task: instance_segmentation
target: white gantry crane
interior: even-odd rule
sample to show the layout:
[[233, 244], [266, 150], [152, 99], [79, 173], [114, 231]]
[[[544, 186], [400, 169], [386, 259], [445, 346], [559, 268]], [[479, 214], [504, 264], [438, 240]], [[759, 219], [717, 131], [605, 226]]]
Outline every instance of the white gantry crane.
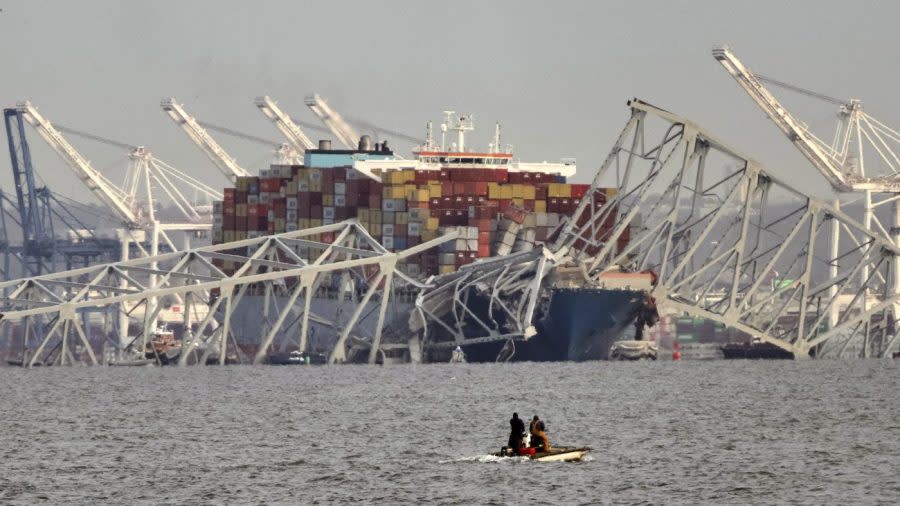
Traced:
[[305, 103], [313, 112], [332, 132], [340, 143], [349, 149], [356, 149], [360, 135], [344, 120], [342, 116], [333, 109], [318, 94], [314, 94], [305, 98]]
[[[726, 46], [713, 49], [713, 55], [753, 100], [825, 178], [837, 193], [862, 193], [864, 197], [864, 215], [862, 221], [867, 228], [888, 238], [896, 245], [900, 245], [900, 159], [894, 149], [900, 147], [900, 133], [865, 112], [859, 99], [841, 100], [754, 73]], [[838, 121], [832, 142], [828, 143], [811, 132], [804, 123], [795, 118], [772, 94], [762, 83], [767, 83], [827, 102], [837, 107]], [[887, 227], [877, 218], [875, 208], [894, 202], [893, 222]], [[893, 293], [900, 293], [900, 263], [895, 263], [890, 284]], [[832, 222], [832, 237], [838, 237], [837, 222]], [[862, 283], [868, 278], [870, 272], [864, 268], [861, 273]], [[832, 240], [832, 254], [837, 253], [839, 245]], [[864, 311], [867, 296], [861, 302]], [[832, 276], [838, 267], [832, 266]], [[839, 206], [839, 201], [835, 199], [835, 206]], [[832, 315], [832, 324], [837, 315]]]
[[199, 123], [198, 121], [186, 112], [182, 105], [173, 98], [166, 98], [161, 101], [161, 107], [188, 135], [226, 177], [233, 182], [237, 177], [250, 176], [249, 172], [239, 165], [236, 160], [227, 153], [209, 134]]
[[[121, 245], [121, 261], [129, 258], [131, 244], [135, 244], [146, 257], [158, 255], [161, 241], [174, 251], [179, 249], [168, 235], [169, 230], [188, 233], [209, 231], [211, 227], [211, 214], [207, 211], [208, 205], [201, 205], [186, 196], [183, 191], [190, 190], [209, 201], [222, 199], [221, 193], [154, 157], [146, 147], [134, 146], [87, 134], [92, 139], [129, 150], [130, 165], [123, 186], [118, 186], [92, 167], [91, 163], [64, 138], [59, 128], [55, 127], [28, 101], [21, 101], [16, 106], [23, 116], [101, 202], [109, 208], [120, 227], [117, 231]], [[157, 217], [156, 208], [160, 200], [154, 194], [154, 189], [160, 189], [180, 212], [186, 221], [181, 223], [161, 223]], [[120, 329], [122, 342], [127, 338], [127, 309], [123, 308], [120, 317]], [[150, 233], [150, 251], [140, 245]], [[71, 129], [64, 130], [79, 135], [85, 135]], [[185, 235], [185, 241], [189, 240], [190, 235]], [[156, 281], [155, 274], [150, 281]]]
[[306, 150], [315, 148], [315, 144], [277, 104], [277, 103], [268, 96], [263, 96], [255, 98], [255, 104], [264, 115], [269, 118], [288, 140], [290, 144], [298, 153], [302, 153]]

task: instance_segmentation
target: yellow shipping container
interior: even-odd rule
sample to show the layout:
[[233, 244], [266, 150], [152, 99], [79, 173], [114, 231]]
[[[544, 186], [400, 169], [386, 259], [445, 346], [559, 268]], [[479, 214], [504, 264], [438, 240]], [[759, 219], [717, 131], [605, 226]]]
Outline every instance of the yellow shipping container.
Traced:
[[395, 186], [390, 186], [391, 191], [390, 192], [391, 196], [387, 198], [396, 199], [405, 199], [406, 195], [405, 186], [401, 185]]
[[357, 211], [357, 218], [358, 218], [360, 222], [369, 222], [370, 214], [369, 209], [367, 208], [358, 208]]
[[430, 195], [430, 191], [427, 188], [423, 189], [416, 189], [416, 197], [415, 201], [420, 202], [428, 202]]
[[512, 198], [511, 201], [512, 205], [522, 208], [524, 207], [524, 199], [520, 198]]
[[536, 187], [529, 185], [523, 185], [523, 193], [522, 197], [526, 200], [535, 200], [536, 196]]
[[310, 228], [310, 219], [308, 218], [299, 218], [297, 224], [298, 222], [298, 229], [300, 230], [304, 230], [308, 228]]
[[546, 201], [542, 200], [536, 200], [534, 204], [535, 212], [541, 213], [545, 213], [547, 208]]
[[428, 241], [437, 238], [437, 232], [438, 231], [434, 230], [425, 229], [420, 231], [420, 238], [422, 242]]
[[488, 198], [496, 200], [502, 198], [502, 194], [501, 185], [497, 183], [488, 183]]
[[235, 231], [233, 230], [226, 230], [223, 232], [224, 242], [231, 242], [235, 241]]
[[441, 189], [442, 188], [439, 182], [431, 181], [428, 185], [428, 192], [429, 198], [438, 198], [442, 196]]
[[438, 229], [439, 225], [439, 219], [435, 217], [429, 217], [426, 222], [426, 230], [432, 231], [436, 231]]
[[513, 197], [513, 190], [511, 186], [509, 185], [503, 185], [505, 186], [501, 186], [501, 194], [500, 198], [503, 199], [512, 199]]
[[309, 219], [310, 224], [310, 228], [313, 228], [322, 226], [322, 219], [318, 218], [314, 219]]
[[246, 217], [247, 215], [247, 204], [236, 204], [235, 207], [235, 215], [239, 217]]
[[394, 223], [400, 225], [409, 224], [409, 216], [408, 212], [395, 212], [394, 217]]
[[456, 269], [455, 265], [440, 265], [439, 268], [439, 274], [450, 274], [456, 271]]
[[516, 199], [520, 199], [524, 198], [524, 185], [518, 184], [513, 184], [509, 186], [511, 186], [512, 190], [512, 198]]
[[605, 192], [607, 197], [611, 198], [616, 196], [618, 192], [617, 188], [607, 188]]
[[322, 197], [322, 205], [325, 206], [333, 206], [334, 204], [334, 195], [328, 194], [323, 194]]

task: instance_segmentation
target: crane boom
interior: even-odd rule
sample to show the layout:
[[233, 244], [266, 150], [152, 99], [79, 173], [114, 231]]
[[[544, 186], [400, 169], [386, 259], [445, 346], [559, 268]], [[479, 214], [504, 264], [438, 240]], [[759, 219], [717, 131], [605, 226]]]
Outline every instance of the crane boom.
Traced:
[[836, 191], [847, 192], [855, 190], [842, 162], [827, 153], [832, 150], [825, 146], [812, 135], [803, 124], [791, 115], [781, 104], [763, 85], [760, 79], [755, 75], [726, 47], [718, 47], [712, 51], [714, 57], [789, 139], [826, 179]]
[[161, 107], [188, 135], [226, 177], [233, 181], [236, 177], [249, 176], [249, 172], [240, 166], [208, 133], [198, 122], [195, 118], [188, 114], [180, 104], [173, 98], [166, 98], [161, 101]]
[[344, 120], [342, 116], [335, 111], [317, 94], [313, 94], [305, 99], [305, 103], [313, 112], [331, 131], [338, 138], [336, 139], [348, 149], [353, 149], [357, 147], [357, 143], [359, 139], [359, 134]]
[[292, 120], [289, 115], [280, 109], [275, 101], [268, 96], [262, 96], [255, 99], [255, 103], [261, 112], [272, 121], [275, 125], [285, 136], [294, 149], [301, 153], [307, 149], [312, 149], [316, 146], [310, 139]]
[[22, 112], [23, 116], [50, 146], [73, 171], [76, 175], [100, 201], [110, 208], [129, 227], [140, 227], [140, 220], [133, 208], [126, 203], [122, 192], [91, 165], [62, 135], [49, 121], [45, 119], [29, 101], [18, 102], [16, 108]]

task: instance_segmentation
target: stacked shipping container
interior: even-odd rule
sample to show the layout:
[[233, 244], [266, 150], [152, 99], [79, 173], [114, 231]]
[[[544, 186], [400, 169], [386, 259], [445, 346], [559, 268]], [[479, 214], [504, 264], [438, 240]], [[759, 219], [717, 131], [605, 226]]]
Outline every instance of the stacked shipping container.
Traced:
[[[568, 184], [562, 177], [541, 173], [509, 172], [505, 169], [452, 168], [439, 170], [393, 170], [382, 174], [382, 182], [375, 181], [350, 167], [314, 168], [299, 166], [273, 166], [256, 177], [238, 177], [235, 187], [225, 189], [223, 201], [214, 203], [213, 243], [221, 243], [330, 224], [354, 217], [388, 250], [402, 250], [432, 239], [451, 229], [459, 231], [459, 239], [442, 245], [438, 251], [426, 251], [403, 267], [412, 276], [452, 272], [461, 266], [481, 258], [529, 249], [547, 241], [564, 217], [573, 215], [589, 188], [587, 184]], [[613, 190], [595, 192], [594, 208], [602, 207]], [[314, 240], [333, 242], [334, 234], [322, 234]], [[577, 221], [583, 224], [589, 217], [589, 208]], [[317, 251], [300, 251], [307, 258], [316, 256]], [[619, 240], [619, 248], [629, 240], [625, 233]], [[226, 272], [234, 268], [225, 262], [220, 265]], [[612, 222], [604, 224], [601, 234], [608, 232]]]

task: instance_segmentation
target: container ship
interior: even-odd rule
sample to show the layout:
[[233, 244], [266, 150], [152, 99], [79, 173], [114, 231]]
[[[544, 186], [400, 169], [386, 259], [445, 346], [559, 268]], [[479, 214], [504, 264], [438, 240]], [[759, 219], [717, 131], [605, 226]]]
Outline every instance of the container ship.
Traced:
[[[272, 165], [255, 177], [238, 177], [233, 188], [224, 189], [224, 200], [213, 204], [213, 243], [220, 243], [321, 226], [354, 218], [389, 251], [401, 251], [455, 230], [459, 237], [409, 259], [398, 268], [411, 278], [420, 280], [453, 273], [466, 264], [543, 246], [565, 220], [571, 219], [591, 185], [566, 182], [577, 170], [573, 159], [554, 163], [527, 163], [516, 160], [510, 147], [501, 146], [499, 123], [487, 150], [469, 150], [465, 135], [475, 128], [471, 117], [448, 112], [437, 142], [430, 122], [427, 126], [425, 143], [413, 151], [414, 159], [399, 159], [385, 142], [373, 142], [369, 136], [362, 136], [356, 149], [333, 149], [329, 140], [320, 141], [318, 148], [305, 151], [303, 165]], [[633, 323], [646, 305], [648, 285], [643, 286], [646, 276], [617, 285], [586, 288], [557, 276], [535, 320], [539, 335], [524, 342], [499, 342], [464, 345], [468, 361], [521, 360], [585, 360], [606, 358], [610, 343], [620, 338], [634, 338]], [[314, 301], [314, 310], [337, 311], [348, 279], [336, 277], [322, 285]], [[394, 330], [401, 340], [414, 302], [412, 292], [408, 298], [399, 297], [385, 330]], [[616, 189], [594, 191], [594, 206], [603, 206]], [[237, 267], [226, 260], [217, 260], [217, 267], [230, 274]], [[309, 347], [329, 350], [332, 343], [310, 339]], [[444, 361], [447, 357], [425, 352], [425, 359]], [[628, 244], [628, 232], [618, 238], [618, 249]], [[298, 251], [299, 255], [309, 261], [317, 251]], [[313, 238], [328, 243], [335, 237], [327, 233]], [[322, 329], [316, 335], [329, 335], [328, 329]], [[362, 328], [374, 322], [362, 320]], [[252, 324], [245, 331], [254, 332]]]

